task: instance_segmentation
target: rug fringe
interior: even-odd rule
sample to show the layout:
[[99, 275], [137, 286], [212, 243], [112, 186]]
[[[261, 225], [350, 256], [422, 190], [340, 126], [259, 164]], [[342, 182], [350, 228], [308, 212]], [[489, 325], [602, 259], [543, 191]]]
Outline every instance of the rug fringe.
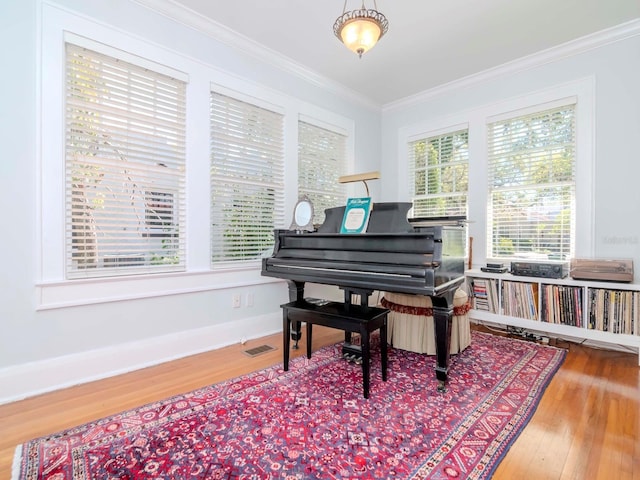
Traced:
[[12, 466], [11, 476], [11, 480], [17, 480], [19, 479], [21, 463], [22, 451], [23, 445], [17, 445], [14, 455]]

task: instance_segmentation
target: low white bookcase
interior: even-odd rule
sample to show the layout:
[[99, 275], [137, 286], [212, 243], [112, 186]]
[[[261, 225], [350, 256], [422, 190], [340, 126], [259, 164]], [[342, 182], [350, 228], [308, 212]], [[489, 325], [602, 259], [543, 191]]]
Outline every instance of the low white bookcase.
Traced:
[[493, 273], [472, 269], [465, 272], [472, 308], [469, 314], [470, 319], [546, 333], [550, 336], [569, 337], [635, 348], [638, 352], [638, 358], [640, 366], [640, 284], [577, 280], [569, 278], [558, 279], [518, 276], [507, 273]]

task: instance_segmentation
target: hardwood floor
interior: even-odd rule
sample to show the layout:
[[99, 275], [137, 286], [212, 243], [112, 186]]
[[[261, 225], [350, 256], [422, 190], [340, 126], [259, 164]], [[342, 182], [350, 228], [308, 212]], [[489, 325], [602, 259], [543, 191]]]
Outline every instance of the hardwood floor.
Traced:
[[[558, 345], [569, 350], [566, 360], [553, 379], [531, 421], [510, 449], [495, 473], [493, 479], [614, 479], [619, 480], [640, 479], [640, 369], [637, 355], [594, 349], [579, 345], [562, 342]], [[235, 345], [123, 375], [0, 406], [0, 479], [9, 479], [14, 452], [17, 445], [33, 438], [58, 431], [147, 403], [192, 390], [281, 362], [281, 336], [275, 335], [239, 345]], [[342, 340], [343, 332], [318, 326], [314, 331], [314, 349]], [[242, 351], [265, 343], [278, 348], [253, 358], [249, 357]], [[301, 349], [292, 353], [292, 357], [302, 354]]]

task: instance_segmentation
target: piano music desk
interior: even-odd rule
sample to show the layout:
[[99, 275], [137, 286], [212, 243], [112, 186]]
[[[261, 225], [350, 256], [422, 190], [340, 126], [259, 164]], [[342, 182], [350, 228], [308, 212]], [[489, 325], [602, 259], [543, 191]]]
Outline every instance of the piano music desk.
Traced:
[[387, 377], [387, 319], [389, 310], [375, 307], [364, 306], [314, 299], [309, 301], [305, 299], [291, 302], [281, 305], [283, 312], [283, 356], [284, 370], [288, 372], [291, 326], [292, 322], [306, 322], [307, 358], [311, 358], [312, 332], [312, 325], [316, 324], [342, 330], [348, 333], [359, 333], [361, 339], [363, 386], [364, 398], [368, 398], [370, 386], [370, 333], [380, 329], [380, 339], [382, 374], [383, 382]]

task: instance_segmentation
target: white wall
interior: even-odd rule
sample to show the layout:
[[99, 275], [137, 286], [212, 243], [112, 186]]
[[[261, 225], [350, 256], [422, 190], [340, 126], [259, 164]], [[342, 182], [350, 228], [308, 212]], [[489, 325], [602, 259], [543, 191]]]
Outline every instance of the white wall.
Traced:
[[[557, 91], [566, 91], [568, 85], [590, 84], [592, 105], [578, 102], [580, 113], [587, 109], [594, 122], [590, 131], [579, 133], [577, 141], [582, 152], [577, 161], [580, 172], [592, 168], [591, 178], [578, 185], [592, 204], [577, 202], [580, 254], [597, 258], [633, 258], [636, 269], [635, 281], [639, 282], [640, 254], [640, 155], [637, 143], [640, 130], [640, 21], [636, 21], [553, 50], [545, 52], [442, 87], [385, 107], [382, 117], [382, 176], [384, 180], [383, 200], [406, 200], [407, 191], [403, 168], [396, 167], [403, 162], [400, 154], [404, 132], [445, 126], [470, 121], [470, 142], [484, 143], [482, 125], [488, 112], [495, 113], [499, 106], [520, 103], [535, 95]], [[474, 264], [479, 267], [486, 261], [486, 203], [485, 198], [486, 170], [482, 156], [470, 151], [470, 192], [469, 203], [470, 217], [469, 234], [474, 237]]]
[[[0, 245], [4, 255], [0, 283], [0, 403], [67, 385], [120, 372], [281, 330], [280, 304], [288, 300], [286, 283], [261, 277], [259, 267], [234, 273], [216, 273], [197, 271], [153, 281], [161, 284], [148, 289], [168, 293], [130, 298], [114, 281], [70, 288], [63, 278], [53, 278], [40, 262], [52, 253], [41, 222], [51, 209], [61, 208], [40, 197], [41, 185], [61, 181], [39, 173], [47, 171], [47, 162], [62, 161], [61, 151], [45, 134], [61, 121], [56, 115], [48, 116], [50, 97], [41, 94], [51, 82], [60, 82], [58, 74], [40, 67], [52, 59], [39, 56], [51, 50], [47, 33], [50, 10], [77, 17], [79, 23], [96, 23], [95, 33], [112, 30], [114, 42], [130, 36], [137, 44], [146, 43], [150, 50], [168, 49], [167, 59], [179, 57], [215, 72], [216, 78], [224, 78], [228, 88], [239, 87], [245, 94], [280, 96], [296, 108], [346, 120], [353, 125], [355, 172], [379, 169], [379, 109], [330, 85], [324, 86], [295, 73], [230, 48], [198, 30], [186, 27], [128, 0], [62, 0], [56, 3], [38, 0], [8, 0], [0, 4], [0, 44], [2, 48], [1, 128], [0, 197], [6, 207]], [[234, 294], [242, 295], [242, 308], [233, 309], [231, 299]], [[100, 290], [117, 292], [96, 302], [95, 297]], [[296, 192], [288, 187], [287, 204], [293, 207]], [[190, 205], [208, 205], [208, 197], [199, 202], [193, 198]], [[296, 162], [295, 150], [287, 155], [287, 162]], [[253, 306], [247, 305], [247, 294], [253, 294]]]

